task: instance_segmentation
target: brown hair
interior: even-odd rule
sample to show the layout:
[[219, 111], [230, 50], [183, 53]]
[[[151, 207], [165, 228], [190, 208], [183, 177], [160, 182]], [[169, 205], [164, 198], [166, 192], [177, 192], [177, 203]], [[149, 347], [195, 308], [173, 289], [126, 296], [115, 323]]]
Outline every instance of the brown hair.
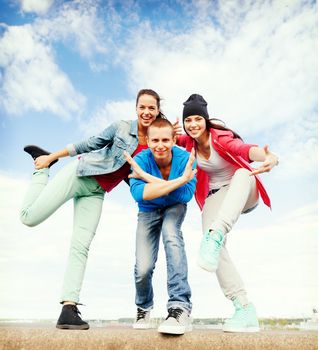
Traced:
[[[233, 132], [234, 138], [238, 138], [243, 141], [243, 140], [240, 135], [235, 132], [232, 130], [226, 127], [224, 121], [220, 120], [222, 119], [214, 118], [209, 119], [202, 117], [205, 119], [206, 125], [206, 129], [208, 130], [212, 129], [210, 128], [221, 130]], [[185, 130], [184, 123], [184, 119], [183, 121], [183, 128], [186, 134], [188, 135], [187, 131]], [[213, 121], [217, 121], [218, 122], [213, 122]], [[221, 122], [222, 124], [219, 123]]]
[[157, 92], [151, 89], [141, 89], [138, 93], [136, 99], [136, 106], [137, 106], [140, 96], [145, 95], [149, 95], [155, 98], [157, 103], [157, 106], [159, 110], [159, 112], [157, 116], [157, 118], [166, 118], [164, 114], [161, 112], [161, 108], [160, 103], [161, 99]]
[[155, 127], [159, 128], [170, 127], [172, 131], [172, 136], [174, 136], [174, 128], [172, 124], [168, 119], [164, 118], [157, 118], [150, 124], [147, 130], [147, 136], [151, 127]]
[[[242, 140], [241, 136], [232, 130], [226, 127], [224, 122], [221, 120], [216, 118], [212, 118], [210, 119], [206, 119], [206, 127], [209, 131], [210, 128], [221, 130], [233, 132], [234, 138], [238, 138]], [[222, 123], [224, 125], [222, 125], [218, 123], [213, 122], [213, 121], [217, 121]]]

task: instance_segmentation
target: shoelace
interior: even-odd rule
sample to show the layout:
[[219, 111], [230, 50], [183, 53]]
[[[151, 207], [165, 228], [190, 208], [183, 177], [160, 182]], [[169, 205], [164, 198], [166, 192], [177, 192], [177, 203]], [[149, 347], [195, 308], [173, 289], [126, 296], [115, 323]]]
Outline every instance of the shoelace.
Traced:
[[220, 237], [218, 233], [213, 231], [209, 231], [207, 235], [205, 236], [205, 240], [208, 242], [213, 240], [215, 243], [215, 245], [213, 247], [216, 253], [221, 245], [221, 241]]
[[71, 305], [72, 310], [76, 313], [80, 315], [81, 315], [81, 313], [77, 307], [76, 305]]
[[168, 310], [168, 315], [166, 319], [169, 319], [167, 318], [172, 317], [178, 320], [179, 320], [180, 317], [183, 312], [183, 310], [179, 308], [171, 308], [169, 309]]
[[78, 309], [76, 305], [69, 305], [71, 310], [75, 313], [74, 314], [70, 316], [75, 320], [79, 318], [81, 321], [81, 313]]
[[137, 308], [137, 321], [141, 319], [145, 318], [145, 317], [147, 313], [147, 311], [139, 308]]

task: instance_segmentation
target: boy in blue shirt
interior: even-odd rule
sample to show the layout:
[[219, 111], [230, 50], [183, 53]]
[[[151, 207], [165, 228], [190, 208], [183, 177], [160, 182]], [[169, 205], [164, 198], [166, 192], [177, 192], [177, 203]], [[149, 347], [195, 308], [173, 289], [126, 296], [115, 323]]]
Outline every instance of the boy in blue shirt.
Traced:
[[187, 278], [187, 261], [181, 229], [181, 225], [186, 214], [187, 204], [191, 199], [194, 193], [196, 185], [195, 170], [193, 165], [195, 157], [193, 152], [189, 153], [175, 146], [176, 140], [172, 124], [166, 119], [157, 119], [148, 127], [147, 137], [148, 149], [141, 152], [133, 159], [126, 153], [126, 159], [131, 164], [133, 172], [130, 176], [130, 190], [134, 199], [138, 202], [139, 210], [136, 237], [136, 253], [135, 276], [137, 313], [136, 321], [133, 326], [136, 329], [145, 329], [149, 328], [150, 311], [153, 306], [153, 296], [152, 277], [158, 254], [160, 234], [162, 235], [167, 264], [167, 286], [169, 298], [167, 305], [168, 315], [165, 321], [159, 326], [158, 331], [162, 333], [181, 334], [192, 330], [190, 316], [192, 305], [190, 301], [191, 293]]

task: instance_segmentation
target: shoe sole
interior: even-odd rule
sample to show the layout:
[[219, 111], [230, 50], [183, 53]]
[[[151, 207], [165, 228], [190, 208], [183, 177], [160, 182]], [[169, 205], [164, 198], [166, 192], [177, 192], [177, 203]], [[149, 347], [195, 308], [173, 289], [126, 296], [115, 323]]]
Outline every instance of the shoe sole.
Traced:
[[87, 330], [89, 329], [89, 325], [73, 325], [64, 324], [60, 325], [56, 325], [56, 328], [66, 330], [66, 329], [71, 330]]
[[207, 262], [204, 260], [199, 256], [198, 261], [197, 259], [197, 263], [199, 266], [200, 267], [205, 270], [212, 273], [216, 272], [217, 268], [213, 267], [211, 267], [211, 265]]
[[239, 328], [232, 327], [234, 328], [223, 328], [223, 332], [236, 333], [255, 333], [260, 331], [260, 328], [258, 327], [251, 327]]
[[137, 325], [133, 324], [132, 327], [133, 329], [140, 330], [144, 330], [149, 329], [151, 328], [150, 324], [142, 325]]
[[35, 145], [26, 145], [23, 149], [26, 153], [30, 154], [29, 151], [30, 153], [31, 149], [37, 148], [37, 149], [44, 154], [41, 155], [48, 155], [51, 153], [47, 151], [42, 148]]
[[167, 334], [180, 335], [184, 334], [184, 333], [192, 331], [193, 329], [192, 324], [191, 326], [179, 327], [175, 327], [163, 326], [158, 328], [158, 332], [161, 333]]

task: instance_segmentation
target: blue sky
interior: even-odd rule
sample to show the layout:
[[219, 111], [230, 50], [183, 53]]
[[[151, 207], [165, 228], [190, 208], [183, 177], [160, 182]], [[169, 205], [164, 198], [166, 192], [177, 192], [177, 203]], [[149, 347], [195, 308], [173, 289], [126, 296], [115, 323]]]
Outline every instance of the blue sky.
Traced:
[[[43, 224], [31, 229], [19, 223], [19, 209], [32, 173], [32, 161], [22, 150], [25, 144], [36, 144], [53, 151], [64, 148], [67, 143], [79, 141], [100, 131], [114, 120], [135, 118], [135, 96], [140, 88], [152, 88], [161, 95], [163, 112], [173, 121], [182, 114], [182, 103], [192, 93], [201, 93], [208, 102], [210, 115], [222, 119], [248, 142], [266, 145], [280, 156], [280, 165], [270, 173], [262, 176], [274, 204], [271, 212], [262, 204], [250, 215], [242, 216], [229, 237], [229, 250], [246, 284], [250, 299], [255, 303], [260, 316], [296, 316], [309, 315], [312, 307], [318, 306], [318, 226], [317, 221], [318, 115], [318, 10], [316, 1], [175, 1], [106, 1], [0, 0], [0, 167], [1, 206], [0, 227], [1, 243], [0, 254], [0, 317], [27, 318], [57, 318], [60, 307], [58, 301], [66, 262], [72, 223], [72, 203], [67, 203]], [[133, 278], [134, 236], [137, 209], [124, 183], [106, 197], [101, 221], [91, 248], [82, 294], [83, 312], [86, 318], [114, 318], [135, 315]], [[183, 228], [189, 261], [189, 278], [193, 291], [194, 317], [228, 317], [233, 308], [222, 294], [214, 276], [200, 270], [195, 263], [201, 234], [200, 213], [192, 200]], [[164, 257], [161, 253], [155, 273], [155, 315], [164, 316], [166, 298]], [[51, 168], [52, 176], [70, 160], [64, 158]]]

